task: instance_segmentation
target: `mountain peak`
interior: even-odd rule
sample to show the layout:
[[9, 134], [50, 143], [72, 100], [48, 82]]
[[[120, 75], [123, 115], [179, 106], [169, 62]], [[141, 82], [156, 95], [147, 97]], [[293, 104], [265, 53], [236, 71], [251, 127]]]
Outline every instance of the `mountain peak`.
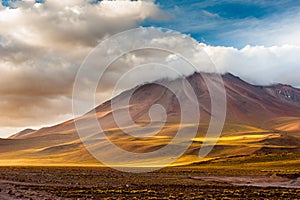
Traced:
[[[211, 97], [203, 76], [214, 79], [214, 74], [205, 74], [195, 73], [185, 79], [190, 83], [198, 100], [200, 118], [199, 123], [191, 123], [187, 120], [182, 125], [181, 112], [188, 113], [195, 107], [181, 107], [178, 98], [172, 91], [156, 82], [144, 84], [123, 92], [117, 96], [113, 100], [122, 104], [114, 110], [112, 108], [112, 99], [95, 108], [96, 116], [99, 124], [92, 125], [88, 122], [94, 121], [95, 115], [88, 113], [75, 119], [91, 134], [89, 143], [95, 145], [95, 149], [101, 153], [105, 153], [109, 156], [115, 155], [107, 149], [107, 141], [95, 142], [99, 132], [99, 125], [111, 140], [125, 150], [140, 153], [151, 152], [169, 143], [169, 138], [176, 136], [177, 128], [182, 126], [187, 132], [196, 125], [198, 130], [196, 139], [203, 138], [212, 118]], [[222, 75], [226, 94], [226, 119], [221, 137], [230, 137], [234, 135], [243, 139], [240, 140], [246, 144], [236, 145], [229, 145], [225, 148], [231, 149], [232, 155], [236, 155], [243, 149], [248, 154], [260, 151], [266, 151], [263, 147], [268, 142], [273, 144], [266, 147], [276, 151], [283, 146], [289, 148], [295, 138], [287, 138], [281, 142], [282, 134], [299, 133], [300, 129], [300, 90], [283, 84], [272, 86], [257, 86], [249, 84], [233, 74], [228, 73]], [[30, 157], [35, 159], [46, 158], [59, 158], [70, 163], [75, 162], [96, 163], [94, 159], [80, 142], [74, 120], [70, 120], [58, 125], [37, 130], [29, 129], [24, 130], [10, 137], [11, 140], [2, 140], [0, 146], [0, 155], [12, 159], [18, 160]], [[157, 104], [163, 107], [166, 115], [164, 123], [166, 126], [157, 133], [153, 131], [162, 125], [159, 119], [152, 124], [149, 116], [149, 109]], [[115, 121], [113, 111], [121, 112], [121, 122], [125, 122], [124, 129], [135, 134], [155, 134], [153, 138], [147, 138], [142, 146], [140, 140], [125, 134]], [[189, 102], [185, 89], [181, 85], [183, 77], [173, 80], [160, 80], [175, 89], [181, 102]], [[211, 156], [219, 157], [228, 153], [227, 149], [224, 153], [224, 143], [213, 150]], [[151, 124], [141, 131], [126, 125], [128, 119], [141, 126]], [[194, 147], [186, 152], [187, 157], [198, 153]], [[122, 114], [125, 109], [129, 110], [130, 117]], [[259, 135], [254, 146], [253, 145], [253, 135]], [[222, 85], [216, 84], [216, 90], [222, 89]], [[33, 153], [28, 154], [27, 149], [32, 149]], [[278, 140], [266, 140], [278, 137]], [[14, 157], [6, 153], [13, 152]], [[122, 102], [125, 102], [127, 106], [123, 106]], [[299, 152], [299, 147], [294, 149]], [[129, 97], [129, 103], [125, 100]], [[252, 143], [248, 148], [244, 147]]]
[[16, 133], [8, 138], [9, 139], [18, 139], [18, 138], [26, 135], [35, 131], [36, 131], [36, 130], [28, 128], [26, 129], [25, 129], [17, 133]]

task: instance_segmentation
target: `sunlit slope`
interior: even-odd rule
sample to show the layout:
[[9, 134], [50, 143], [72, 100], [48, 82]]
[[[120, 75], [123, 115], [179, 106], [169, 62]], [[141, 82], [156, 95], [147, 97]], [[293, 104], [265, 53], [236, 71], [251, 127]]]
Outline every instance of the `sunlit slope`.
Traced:
[[[187, 151], [174, 165], [182, 165], [214, 159], [240, 155], [249, 155], [274, 152], [300, 152], [300, 134], [289, 135], [289, 133], [285, 133], [273, 132], [252, 127], [234, 124], [226, 124], [224, 131], [213, 150], [206, 158], [202, 158], [198, 157], [199, 150], [202, 146], [205, 134], [201, 129], [205, 130], [205, 125], [200, 125], [198, 133], [196, 137], [192, 138], [193, 142], [191, 146]], [[81, 142], [74, 130], [74, 132], [49, 134], [30, 138], [18, 139], [0, 140], [0, 164], [3, 165], [101, 165], [90, 155]], [[169, 123], [158, 135], [141, 139], [138, 139], [125, 134], [122, 130], [114, 129], [107, 130], [106, 134], [110, 141], [117, 145], [121, 148], [128, 151], [138, 153], [145, 153], [154, 151], [168, 144], [176, 132], [179, 126], [177, 123]], [[95, 147], [100, 152], [115, 154], [106, 150], [105, 147], [108, 141], [104, 139], [95, 143]], [[185, 126], [188, 132], [189, 127], [194, 125], [189, 124]], [[206, 138], [208, 140], [215, 138]], [[182, 145], [181, 142], [176, 145]]]
[[77, 135], [74, 130], [74, 132], [62, 133], [64, 132], [44, 135], [30, 138], [16, 139], [0, 139], [0, 165], [62, 165], [75, 164], [75, 163], [79, 165], [89, 163], [89, 164], [98, 163], [87, 151], [84, 147]]
[[300, 118], [298, 117], [281, 117], [272, 120], [266, 123], [271, 127], [272, 127], [276, 130], [288, 132], [300, 132]]
[[[112, 142], [127, 151], [138, 153], [152, 152], [168, 145], [179, 129], [189, 133], [195, 126], [199, 130], [194, 138], [184, 138], [175, 145], [179, 146], [188, 141], [192, 141], [192, 145], [174, 165], [180, 165], [240, 155], [254, 155], [268, 153], [299, 152], [300, 144], [299, 140], [300, 108], [300, 90], [284, 85], [277, 85], [265, 87], [253, 86], [230, 74], [223, 75], [227, 98], [227, 113], [225, 125], [218, 143], [206, 158], [198, 158], [199, 150], [202, 146], [205, 136], [207, 141], [216, 139], [206, 135], [207, 130], [211, 115], [210, 96], [204, 80], [201, 75], [197, 73], [187, 78], [195, 92], [199, 102], [200, 118], [199, 123], [180, 123], [181, 112], [189, 113], [189, 110], [181, 110], [179, 103], [174, 94], [166, 88], [155, 83], [147, 84], [137, 87], [130, 100], [130, 104], [126, 107], [119, 107], [118, 112], [129, 108], [131, 119], [124, 118], [123, 120], [132, 120], [144, 129], [138, 132], [133, 126], [118, 128], [112, 113], [110, 100], [95, 108], [97, 118], [107, 137], [98, 137], [100, 129], [90, 123], [94, 116], [92, 112], [86, 114], [76, 119], [85, 129], [89, 130], [90, 141], [99, 154], [100, 153], [114, 156], [114, 151], [106, 149], [108, 142]], [[87, 152], [77, 133], [73, 119], [65, 122], [52, 127], [46, 127], [39, 130], [33, 130], [21, 132], [5, 140], [0, 140], [0, 165], [101, 165], [98, 161]], [[166, 122], [157, 121], [149, 127], [149, 108], [155, 104], [159, 104], [164, 107], [167, 115]], [[122, 101], [132, 91], [126, 91], [113, 99], [115, 101]], [[129, 135], [133, 133], [149, 136], [142, 138], [136, 138]], [[176, 79], [168, 84], [176, 84], [181, 79]], [[179, 86], [179, 95], [184, 93]], [[144, 162], [151, 163], [151, 159]], [[186, 97], [182, 96], [183, 102]], [[159, 132], [159, 127], [163, 127]]]

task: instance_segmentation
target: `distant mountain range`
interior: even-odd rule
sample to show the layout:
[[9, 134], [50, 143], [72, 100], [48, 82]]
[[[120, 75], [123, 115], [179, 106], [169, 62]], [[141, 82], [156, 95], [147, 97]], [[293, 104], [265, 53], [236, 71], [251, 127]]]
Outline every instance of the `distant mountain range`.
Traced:
[[[227, 114], [222, 136], [213, 150], [206, 159], [213, 159], [217, 157], [221, 157], [273, 152], [300, 152], [300, 90], [287, 85], [279, 84], [268, 86], [254, 86], [229, 73], [222, 75], [227, 97]], [[27, 129], [16, 134], [7, 139], [0, 139], [0, 164], [5, 165], [87, 165], [100, 164], [87, 151], [78, 136], [73, 119], [57, 125], [36, 130]], [[164, 87], [156, 83], [147, 83], [136, 88], [130, 100], [130, 113], [133, 121], [143, 126], [149, 123], [149, 108], [154, 104], [160, 104], [165, 108], [167, 115], [167, 122], [162, 130], [156, 135], [146, 140], [138, 140], [123, 133], [117, 126], [113, 118], [110, 100], [95, 108], [98, 120], [111, 140], [125, 150], [142, 153], [150, 152], [165, 146], [176, 133], [180, 119], [181, 112], [190, 112], [186, 110], [180, 110], [179, 103], [174, 94]], [[211, 104], [209, 91], [201, 74], [196, 73], [186, 78], [194, 90], [199, 102], [199, 107], [201, 118], [199, 123], [188, 126], [198, 126], [198, 134], [190, 148], [175, 164], [187, 164], [202, 161], [198, 156], [199, 149], [203, 141], [211, 116]], [[128, 90], [114, 98], [114, 101], [121, 101], [133, 90]], [[76, 119], [76, 120], [83, 123], [93, 116], [90, 112]], [[109, 153], [104, 147], [106, 142], [94, 144], [101, 153]], [[183, 78], [169, 81], [169, 84], [175, 84]], [[154, 130], [149, 128], [144, 131], [150, 133]], [[180, 95], [183, 88], [178, 88]], [[131, 127], [126, 127], [129, 132]], [[213, 74], [205, 74], [213, 77]], [[93, 134], [97, 134], [96, 128]], [[121, 110], [126, 108], [118, 108]]]

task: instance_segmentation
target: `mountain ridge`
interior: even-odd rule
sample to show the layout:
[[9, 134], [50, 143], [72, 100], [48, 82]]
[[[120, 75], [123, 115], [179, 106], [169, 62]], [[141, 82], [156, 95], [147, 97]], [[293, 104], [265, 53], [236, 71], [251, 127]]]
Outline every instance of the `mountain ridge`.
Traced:
[[[226, 73], [222, 75], [223, 79], [225, 78], [230, 79], [236, 79], [240, 81], [242, 82], [240, 83], [246, 84], [255, 88], [264, 89], [273, 89], [277, 90], [280, 94], [281, 89], [295, 90], [299, 92], [300, 94], [300, 89], [294, 87], [290, 85], [280, 83], [269, 85], [264, 86], [262, 85], [257, 85], [251, 84], [247, 82], [239, 77], [231, 73]], [[9, 137], [9, 139], [15, 139], [24, 135], [26, 135], [42, 129], [52, 128], [65, 123], [72, 121], [73, 119], [48, 127], [45, 127], [38, 130], [29, 129], [25, 129]], [[147, 86], [154, 84], [156, 84], [160, 82], [166, 81], [168, 80], [163, 79], [159, 80], [152, 83], [145, 83], [137, 86], [131, 89], [121, 92], [118, 96], [123, 95], [121, 94], [126, 94], [126, 92], [133, 90], [135, 90], [142, 87]], [[289, 94], [283, 91], [282, 94], [283, 97], [288, 100], [297, 98], [296, 101], [300, 101], [300, 97], [299, 93], [295, 98], [291, 94], [290, 97], [292, 98], [289, 98]], [[109, 102], [112, 100], [107, 100], [95, 108], [96, 112], [104, 106], [111, 103]], [[195, 72], [195, 73], [187, 77], [185, 78], [187, 78], [199, 75], [199, 73]], [[87, 114], [91, 112], [86, 113]]]
[[[210, 158], [221, 156], [271, 151], [275, 149], [285, 151], [292, 149], [288, 145], [300, 139], [300, 90], [287, 85], [280, 84], [269, 86], [258, 86], [252, 85], [231, 74], [225, 74], [222, 76], [227, 97], [227, 116], [221, 138], [209, 156]], [[160, 104], [165, 108], [167, 115], [167, 122], [162, 130], [151, 138], [144, 140], [142, 146], [139, 141], [125, 134], [116, 125], [110, 108], [112, 100], [107, 101], [94, 109], [98, 120], [107, 136], [120, 147], [128, 151], [137, 152], [150, 152], [165, 146], [176, 133], [180, 120], [180, 112], [188, 112], [188, 110], [181, 111], [179, 103], [172, 92], [157, 83], [147, 83], [123, 92], [112, 99], [120, 102], [132, 92], [129, 111], [134, 122], [143, 126], [149, 124], [149, 108], [154, 104]], [[75, 127], [74, 120], [69, 120], [57, 125], [27, 132], [23, 134], [18, 133], [5, 140], [0, 140], [0, 155], [3, 159], [26, 160], [30, 163], [72, 163], [95, 164], [99, 163], [89, 153], [82, 144]], [[211, 117], [211, 103], [208, 89], [201, 74], [196, 73], [186, 78], [194, 90], [199, 102], [199, 108], [201, 117], [199, 123], [191, 126], [197, 126], [198, 132], [191, 147], [178, 162], [184, 164], [200, 161], [197, 155]], [[75, 119], [82, 123], [96, 135], [98, 129], [89, 126], [89, 121], [93, 116], [93, 112], [89, 112]], [[104, 143], [97, 146], [100, 152], [106, 152]], [[153, 126], [143, 131], [151, 134], [156, 125], [154, 122]], [[167, 83], [175, 86], [181, 79], [175, 79]], [[131, 127], [124, 127], [128, 132], [136, 132]], [[295, 152], [300, 151], [297, 145], [292, 147]], [[183, 94], [182, 88], [178, 88], [179, 94]], [[205, 75], [213, 78], [214, 74]], [[281, 137], [283, 141], [280, 145]]]

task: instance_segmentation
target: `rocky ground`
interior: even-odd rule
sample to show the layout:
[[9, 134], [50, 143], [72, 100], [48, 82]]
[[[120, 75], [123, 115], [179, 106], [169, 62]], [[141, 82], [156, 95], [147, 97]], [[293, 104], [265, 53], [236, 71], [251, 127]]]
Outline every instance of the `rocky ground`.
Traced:
[[275, 199], [300, 199], [300, 187], [298, 174], [289, 175], [275, 174], [242, 175], [234, 174], [232, 176], [213, 174], [208, 170], [193, 168], [173, 168], [165, 169], [155, 172], [143, 174], [135, 174], [123, 173], [106, 168], [76, 167], [0, 167], [0, 199], [23, 199], [27, 200], [66, 199], [78, 200], [83, 199]]

